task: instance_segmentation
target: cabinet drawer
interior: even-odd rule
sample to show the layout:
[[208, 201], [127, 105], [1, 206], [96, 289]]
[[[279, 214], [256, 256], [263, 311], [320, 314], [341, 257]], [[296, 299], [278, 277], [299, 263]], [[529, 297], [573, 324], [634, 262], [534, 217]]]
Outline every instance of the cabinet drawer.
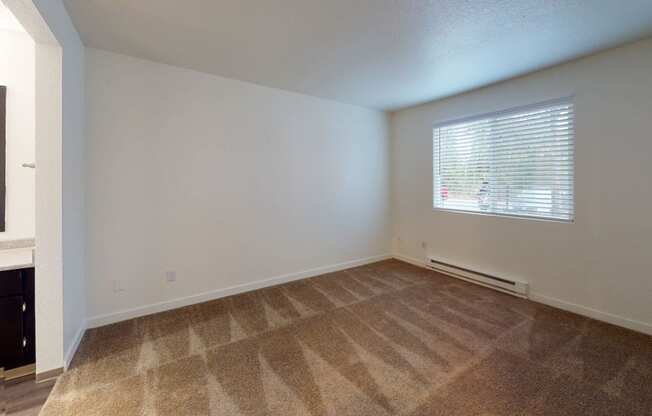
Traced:
[[22, 270], [12, 270], [0, 272], [0, 297], [7, 296], [12, 296], [19, 295], [23, 294]]

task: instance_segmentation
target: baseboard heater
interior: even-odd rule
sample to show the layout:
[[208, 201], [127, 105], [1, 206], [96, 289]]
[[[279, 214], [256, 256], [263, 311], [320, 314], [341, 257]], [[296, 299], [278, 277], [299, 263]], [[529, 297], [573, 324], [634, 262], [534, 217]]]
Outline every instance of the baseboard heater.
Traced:
[[426, 263], [427, 267], [431, 269], [453, 277], [473, 283], [516, 296], [524, 298], [528, 298], [528, 283], [519, 281], [515, 281], [494, 276], [451, 264], [429, 256]]

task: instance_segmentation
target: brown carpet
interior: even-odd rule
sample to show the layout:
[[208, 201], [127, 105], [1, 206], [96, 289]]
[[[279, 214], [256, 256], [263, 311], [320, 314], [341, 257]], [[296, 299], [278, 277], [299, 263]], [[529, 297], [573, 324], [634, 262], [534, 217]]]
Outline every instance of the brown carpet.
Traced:
[[390, 260], [90, 330], [86, 333], [70, 370], [61, 376], [41, 414], [48, 415], [338, 415], [375, 416], [390, 415], [428, 416], [441, 415], [652, 415], [652, 338], [472, 285], [394, 260]]

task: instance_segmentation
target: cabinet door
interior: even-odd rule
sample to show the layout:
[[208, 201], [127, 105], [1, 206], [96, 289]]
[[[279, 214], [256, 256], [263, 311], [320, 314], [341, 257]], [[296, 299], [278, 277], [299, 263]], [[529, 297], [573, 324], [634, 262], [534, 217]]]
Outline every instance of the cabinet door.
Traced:
[[21, 366], [24, 360], [23, 339], [23, 300], [22, 296], [14, 296], [0, 298], [0, 366], [9, 369]]
[[23, 285], [23, 294], [22, 294], [25, 305], [23, 316], [23, 333], [26, 343], [24, 347], [24, 364], [28, 364], [35, 363], [35, 301], [34, 297], [35, 291], [35, 269], [33, 268], [21, 269], [21, 278]]
[[0, 272], [0, 297], [13, 296], [23, 295], [23, 287], [22, 274], [21, 270], [10, 270], [6, 271]]

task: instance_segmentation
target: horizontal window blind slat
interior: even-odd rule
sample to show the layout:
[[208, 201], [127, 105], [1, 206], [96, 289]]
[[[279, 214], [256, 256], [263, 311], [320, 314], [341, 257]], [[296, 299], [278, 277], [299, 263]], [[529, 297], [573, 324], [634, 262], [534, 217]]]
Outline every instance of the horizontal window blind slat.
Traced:
[[490, 135], [500, 136], [511, 134], [515, 132], [527, 133], [544, 129], [559, 130], [571, 129], [574, 124], [573, 119], [549, 119], [551, 120], [540, 121], [534, 124], [528, 123], [524, 123], [517, 125], [513, 125], [505, 126], [499, 129], [494, 127], [489, 126], [471, 130], [471, 129], [455, 131], [444, 130], [439, 132], [441, 139], [458, 139], [463, 140], [472, 137], [480, 137]]
[[471, 201], [467, 202], [462, 202], [454, 200], [446, 200], [438, 206], [440, 207], [463, 206], [489, 212], [500, 209], [505, 210], [533, 210], [555, 212], [561, 214], [571, 214], [573, 209], [572, 204], [555, 204], [533, 203], [518, 201], [512, 201], [508, 203], [503, 202], [495, 203], [478, 204]]
[[[546, 163], [550, 165], [555, 165], [559, 162], [573, 162], [573, 155], [566, 152], [551, 152], [547, 154], [533, 155], [517, 155], [492, 158], [490, 154], [484, 155], [474, 155], [469, 157], [469, 159], [457, 157], [454, 155], [445, 154], [440, 156], [437, 163], [450, 166], [466, 166], [471, 167], [475, 166], [482, 167], [500, 166], [503, 164], [517, 164], [523, 166], [524, 163], [528, 163], [527, 168], [540, 163]], [[472, 157], [475, 159], [470, 159]]]
[[572, 138], [573, 134], [572, 130], [567, 131], [551, 132], [518, 135], [498, 137], [476, 138], [466, 141], [454, 141], [440, 140], [441, 145], [441, 149], [457, 149], [462, 150], [470, 148], [485, 148], [494, 146], [497, 148], [504, 148], [508, 149], [511, 147], [519, 148], [526, 147], [540, 143], [548, 143], [552, 144], [567, 141]]
[[[476, 184], [456, 183], [458, 184], [442, 183], [448, 191], [459, 190], [471, 192], [479, 192], [481, 187]], [[519, 186], [518, 185], [502, 186], [493, 186], [492, 190], [485, 192], [488, 194], [495, 195], [504, 190], [509, 189], [513, 192], [517, 192], [530, 189], [530, 183], [524, 183]], [[568, 192], [573, 189], [571, 185], [560, 186], [555, 185], [554, 191], [559, 192]], [[550, 183], [538, 182], [537, 184], [540, 188], [537, 190], [551, 190], [550, 186], [549, 188]]]
[[512, 138], [504, 140], [496, 139], [492, 141], [486, 140], [473, 142], [448, 144], [442, 141], [441, 147], [438, 151], [457, 151], [461, 152], [478, 149], [492, 149], [495, 151], [508, 151], [512, 149], [525, 149], [542, 144], [546, 144], [552, 146], [565, 144], [572, 141], [572, 135], [569, 131], [563, 134], [554, 134]]
[[[514, 191], [493, 192], [487, 195], [488, 199], [499, 199], [503, 200], [522, 199], [531, 199], [535, 201], [569, 201], [573, 199], [567, 190], [565, 194], [555, 193], [551, 193], [551, 195], [545, 196], [522, 195], [528, 191], [518, 191], [514, 190]], [[472, 189], [458, 188], [451, 188], [447, 190], [447, 195], [444, 199], [449, 197], [453, 199], [464, 199], [463, 196], [475, 197], [479, 194]]]
[[561, 176], [569, 176], [573, 171], [572, 163], [563, 162], [557, 167], [544, 165], [540, 166], [532, 165], [529, 169], [525, 170], [517, 164], [490, 167], [486, 165], [473, 166], [461, 165], [447, 165], [439, 168], [436, 174], [448, 177], [464, 175], [484, 177], [487, 180], [501, 176], [512, 176], [515, 174], [519, 176], [546, 176], [550, 175]]
[[532, 140], [521, 140], [505, 141], [497, 140], [493, 142], [480, 142], [456, 145], [448, 145], [443, 143], [441, 148], [433, 152], [446, 153], [456, 153], [462, 155], [466, 153], [485, 152], [489, 151], [493, 154], [497, 154], [515, 152], [543, 150], [547, 148], [557, 148], [561, 146], [572, 147], [573, 136], [569, 134], [555, 136], [545, 136], [533, 137]]
[[437, 128], [453, 128], [457, 126], [475, 125], [476, 124], [485, 123], [489, 120], [496, 120], [501, 121], [506, 120], [510, 120], [543, 114], [557, 111], [561, 112], [573, 110], [573, 103], [566, 103], [568, 104], [550, 106], [546, 107], [542, 105], [540, 108], [532, 111], [527, 110], [519, 111], [508, 111], [495, 113], [483, 116], [479, 116], [447, 123], [440, 123]]
[[519, 180], [519, 175], [513, 175], [505, 176], [499, 179], [494, 179], [487, 181], [484, 176], [476, 175], [467, 181], [460, 180], [449, 174], [443, 174], [441, 181], [442, 185], [449, 186], [456, 184], [472, 184], [479, 188], [485, 185], [488, 189], [495, 187], [511, 187], [516, 188], [519, 186], [527, 186], [552, 187], [556, 188], [562, 186], [567, 186], [570, 182], [566, 176], [533, 176]]
[[439, 170], [441, 176], [449, 178], [461, 175], [464, 175], [470, 178], [489, 178], [496, 179], [500, 177], [504, 178], [516, 176], [519, 177], [525, 177], [529, 179], [533, 177], [567, 177], [572, 171], [572, 167], [569, 165], [561, 169], [555, 169], [551, 167], [542, 167], [538, 169], [524, 170], [518, 167], [505, 167], [500, 169], [480, 168], [460, 168], [456, 169], [453, 165]]
[[[441, 159], [439, 163], [442, 165], [441, 171], [448, 169], [457, 171], [464, 170], [472, 170], [488, 172], [490, 169], [497, 173], [505, 170], [509, 170], [518, 167], [524, 170], [532, 171], [543, 170], [547, 167], [557, 170], [561, 170], [566, 167], [572, 168], [573, 159], [565, 157], [552, 157], [548, 159], [544, 158], [522, 158], [506, 159], [498, 161], [492, 161], [488, 159], [466, 163], [456, 160], [453, 158]], [[527, 163], [527, 167], [522, 166]]]
[[566, 220], [572, 220], [574, 213], [574, 106], [570, 103], [548, 104], [539, 108], [531, 107], [459, 123], [443, 125], [433, 130], [433, 207], [472, 212]]
[[469, 210], [477, 210], [478, 212], [493, 213], [501, 211], [504, 212], [512, 212], [516, 210], [525, 211], [536, 211], [543, 212], [548, 211], [550, 216], [556, 214], [563, 215], [573, 215], [573, 208], [569, 207], [564, 209], [555, 208], [554, 210], [549, 206], [534, 206], [512, 205], [509, 206], [504, 204], [496, 205], [488, 205], [481, 207], [471, 201], [467, 202], [456, 201], [448, 202], [448, 201], [441, 204], [435, 208], [447, 208], [462, 207]]
[[502, 145], [502, 147], [509, 145], [521, 147], [539, 141], [548, 141], [550, 142], [567, 140], [568, 138], [573, 136], [574, 126], [569, 126], [569, 128], [559, 129], [543, 129], [531, 130], [527, 132], [519, 131], [512, 132], [508, 134], [498, 135], [491, 134], [483, 135], [478, 135], [467, 138], [441, 137], [439, 140], [441, 144], [442, 148], [454, 148], [485, 147], [495, 145]]
[[523, 125], [535, 125], [542, 122], [545, 122], [561, 120], [572, 120], [573, 116], [572, 113], [566, 112], [551, 112], [538, 115], [513, 119], [493, 120], [485, 120], [487, 121], [466, 125], [462, 125], [458, 127], [454, 126], [440, 127], [440, 133], [450, 132], [452, 133], [465, 132], [490, 128], [498, 130], [512, 126]]
[[478, 204], [477, 202], [470, 200], [465, 200], [461, 198], [454, 199], [442, 199], [442, 205], [465, 205], [470, 207], [473, 206], [496, 207], [511, 208], [520, 207], [543, 208], [552, 208], [553, 206], [560, 212], [571, 212], [573, 206], [569, 203], [552, 204], [540, 202], [511, 201], [490, 202]]
[[507, 210], [481, 211], [474, 209], [474, 207], [451, 205], [452, 206], [438, 207], [440, 209], [459, 212], [477, 213], [488, 214], [503, 216], [507, 216], [527, 218], [538, 218], [555, 220], [572, 221], [573, 217], [572, 213], [556, 213], [540, 212], [532, 210], [524, 210], [516, 212], [512, 210]]
[[[509, 193], [499, 193], [491, 195], [494, 199], [493, 203], [497, 203], [501, 204], [518, 202], [519, 203], [527, 203], [547, 205], [562, 205], [560, 206], [572, 205], [572, 199], [566, 198], [543, 197], [519, 196], [519, 194]], [[466, 199], [462, 197], [469, 194], [450, 192], [444, 199], [446, 200], [450, 199], [454, 200], [459, 199]], [[488, 201], [487, 204], [491, 204], [493, 202]]]
[[[521, 186], [499, 187], [495, 187], [491, 191], [481, 192], [478, 186], [474, 186], [463, 184], [443, 184], [445, 191], [452, 192], [461, 192], [477, 194], [481, 194], [489, 196], [494, 196], [499, 195], [502, 193], [510, 193], [514, 195], [525, 192], [531, 195], [535, 195], [534, 191], [530, 191], [529, 184], [525, 184]], [[563, 196], [565, 192], [570, 194], [573, 188], [569, 185], [557, 188], [551, 190], [546, 184], [540, 183], [540, 188], [536, 190], [550, 192], [550, 194], [544, 194], [548, 197], [551, 198], [554, 193], [558, 193]]]

